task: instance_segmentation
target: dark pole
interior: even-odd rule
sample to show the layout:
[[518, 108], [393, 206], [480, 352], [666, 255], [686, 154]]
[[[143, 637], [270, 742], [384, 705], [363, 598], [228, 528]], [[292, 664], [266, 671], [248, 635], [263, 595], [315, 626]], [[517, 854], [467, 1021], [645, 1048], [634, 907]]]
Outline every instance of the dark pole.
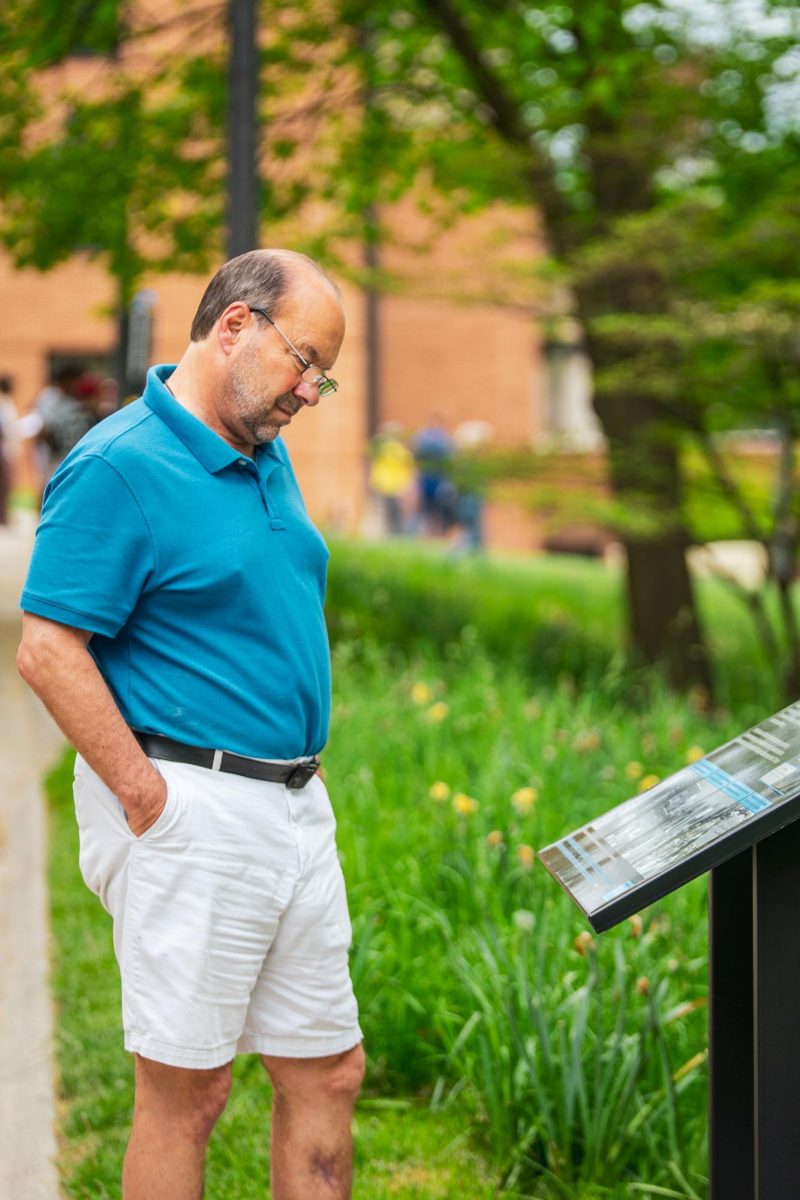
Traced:
[[257, 142], [258, 53], [256, 0], [229, 0], [229, 18], [230, 52], [228, 82], [228, 231], [227, 251], [229, 259], [258, 247], [259, 186], [257, 163]]
[[[375, 277], [379, 264], [378, 233], [378, 215], [375, 203], [367, 203], [364, 212], [365, 239], [363, 251], [367, 277], [365, 298], [366, 392], [366, 431], [368, 442], [374, 437], [381, 422], [382, 408], [380, 389], [381, 369], [380, 351], [380, 297], [376, 285]], [[363, 138], [368, 152], [372, 133], [372, 114], [374, 102], [374, 43], [373, 23], [367, 15], [358, 30], [358, 41], [363, 77]]]

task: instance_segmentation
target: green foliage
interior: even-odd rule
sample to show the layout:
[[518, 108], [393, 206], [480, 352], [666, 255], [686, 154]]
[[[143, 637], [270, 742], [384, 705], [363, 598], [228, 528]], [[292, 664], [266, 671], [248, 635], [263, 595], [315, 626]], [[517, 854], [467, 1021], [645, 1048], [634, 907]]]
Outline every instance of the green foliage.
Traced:
[[[217, 245], [222, 215], [219, 162], [219, 124], [224, 111], [221, 64], [202, 54], [168, 56], [151, 49], [147, 72], [143, 74], [139, 57], [130, 57], [132, 35], [123, 27], [119, 5], [111, 0], [74, 0], [67, 5], [16, 0], [4, 58], [13, 68], [0, 85], [0, 103], [10, 114], [0, 126], [0, 237], [19, 265], [46, 270], [78, 252], [103, 256], [118, 285], [119, 305], [128, 305], [145, 270], [205, 270]], [[82, 88], [68, 82], [71, 74], [58, 73], [66, 59], [90, 50], [102, 56]], [[128, 58], [108, 59], [124, 44]], [[19, 93], [24, 89], [27, 101], [14, 110]], [[139, 26], [135, 35], [147, 41], [147, 31]]]
[[119, 0], [59, 0], [59, 4], [33, 3], [28, 0], [10, 0], [4, 7], [9, 25], [13, 27], [13, 42], [25, 50], [30, 67], [45, 68], [58, 64], [71, 55], [110, 55], [116, 51], [124, 31], [123, 17]]
[[[328, 582], [328, 622], [332, 640], [355, 646], [376, 641], [402, 660], [410, 655], [428, 655], [438, 660], [466, 641], [488, 655], [500, 667], [522, 672], [533, 682], [555, 683], [566, 671], [584, 689], [602, 688], [606, 695], [631, 696], [644, 703], [653, 679], [626, 670], [623, 573], [594, 561], [566, 556], [477, 559], [454, 558], [437, 546], [422, 550], [416, 543], [365, 544], [337, 540], [333, 543]], [[719, 668], [720, 704], [742, 711], [756, 699], [771, 712], [780, 707], [781, 695], [774, 662], [754, 638], [748, 615], [724, 586], [710, 581], [696, 587], [711, 647]], [[748, 708], [754, 724], [763, 709]]]
[[[450, 559], [438, 549], [424, 554], [415, 546], [363, 546], [341, 541], [333, 545], [328, 587], [328, 622], [333, 641], [374, 640], [407, 655], [428, 646], [436, 658], [465, 638], [473, 638], [497, 660], [516, 665], [536, 676], [552, 678], [562, 671], [573, 671], [584, 679], [604, 674], [620, 645], [622, 601], [620, 578], [598, 575], [595, 564], [577, 561], [549, 564], [542, 561], [534, 571], [522, 564], [503, 567], [481, 560]], [[591, 586], [596, 601], [590, 618], [585, 605], [585, 588]]]

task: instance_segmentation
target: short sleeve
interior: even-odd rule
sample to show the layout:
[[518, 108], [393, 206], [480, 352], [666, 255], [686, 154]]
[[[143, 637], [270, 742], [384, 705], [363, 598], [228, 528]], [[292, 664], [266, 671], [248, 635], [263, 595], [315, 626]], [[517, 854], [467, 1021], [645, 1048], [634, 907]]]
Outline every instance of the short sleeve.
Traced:
[[79, 454], [66, 460], [48, 486], [29, 570], [20, 603], [23, 610], [64, 624], [112, 637], [123, 627], [155, 567], [155, 552], [151, 533], [137, 498], [119, 471], [98, 455]]

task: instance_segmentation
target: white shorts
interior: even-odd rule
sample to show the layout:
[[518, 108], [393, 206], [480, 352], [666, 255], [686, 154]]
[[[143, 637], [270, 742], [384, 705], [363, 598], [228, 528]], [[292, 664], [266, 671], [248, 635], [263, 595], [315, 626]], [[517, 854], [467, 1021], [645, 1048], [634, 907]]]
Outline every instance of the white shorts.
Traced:
[[317, 775], [301, 790], [184, 764], [151, 759], [167, 783], [167, 802], [157, 821], [139, 839], [131, 833], [118, 799], [79, 756], [76, 761], [74, 792], [80, 839], [80, 868], [85, 881], [114, 919], [114, 948], [121, 971], [125, 1048], [149, 1059], [180, 1067], [209, 1068], [224, 1065], [238, 1052], [308, 1058], [335, 1054], [351, 1048], [362, 1040], [348, 967], [351, 932], [344, 881], [335, 845], [335, 819], [324, 783]]

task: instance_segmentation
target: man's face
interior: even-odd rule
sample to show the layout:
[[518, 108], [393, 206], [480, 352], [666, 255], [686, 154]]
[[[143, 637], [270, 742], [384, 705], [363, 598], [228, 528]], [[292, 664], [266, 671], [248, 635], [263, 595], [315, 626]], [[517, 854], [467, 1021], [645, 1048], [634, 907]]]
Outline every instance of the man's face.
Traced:
[[[240, 347], [230, 366], [227, 417], [243, 440], [255, 445], [272, 441], [304, 405], [314, 406], [320, 401], [316, 387], [301, 378], [302, 365], [273, 326], [252, 312]], [[281, 329], [303, 355], [317, 367], [327, 370], [333, 365], [342, 340], [344, 329], [341, 308], [333, 292], [312, 280], [308, 285], [296, 287], [275, 316]]]
[[[291, 389], [275, 394], [276, 381], [274, 372], [266, 373], [264, 365], [264, 356], [257, 344], [249, 343], [242, 351], [231, 367], [230, 380], [233, 415], [248, 440], [254, 445], [272, 441], [303, 403], [293, 393]], [[294, 371], [294, 387], [298, 381]]]

